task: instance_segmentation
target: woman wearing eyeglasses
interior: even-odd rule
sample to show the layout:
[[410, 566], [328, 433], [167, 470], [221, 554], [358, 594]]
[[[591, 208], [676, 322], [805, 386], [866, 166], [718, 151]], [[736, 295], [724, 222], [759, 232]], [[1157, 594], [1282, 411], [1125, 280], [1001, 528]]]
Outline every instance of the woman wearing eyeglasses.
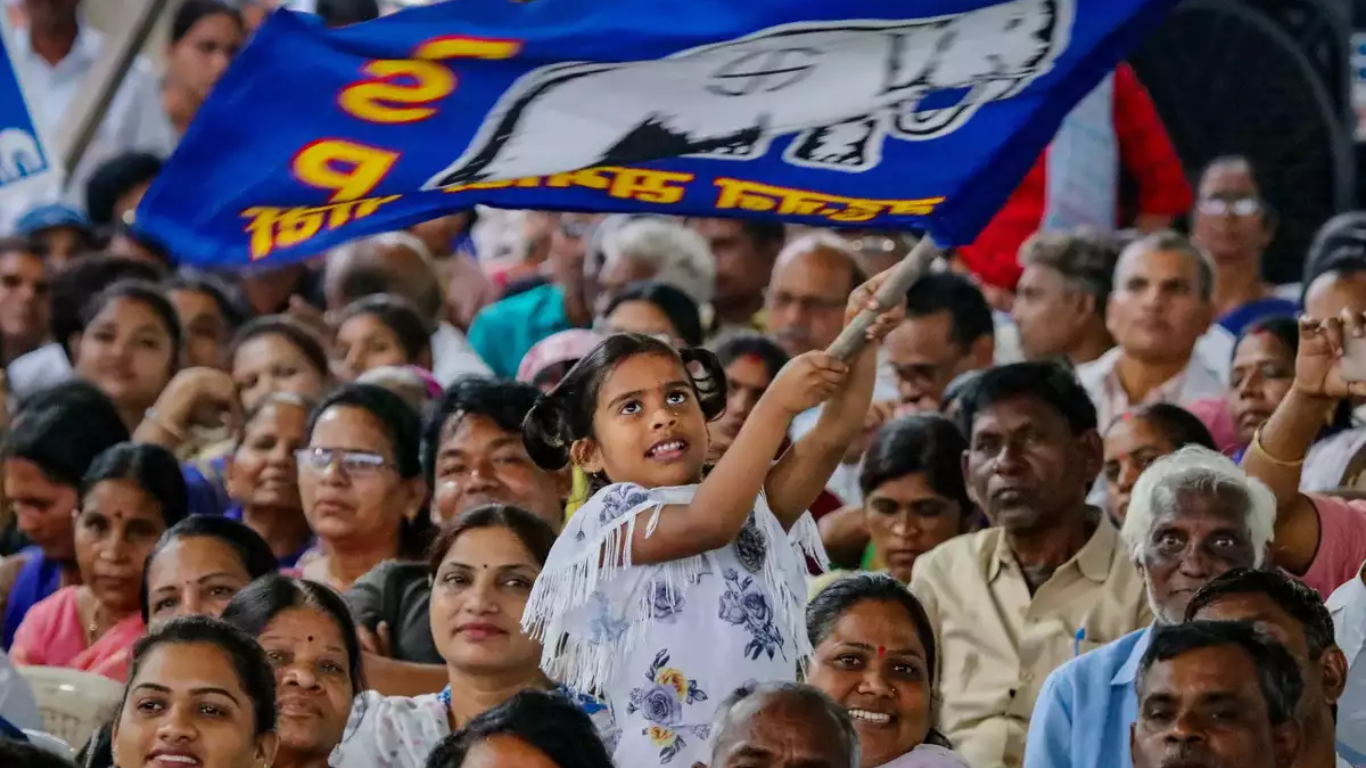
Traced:
[[386, 559], [420, 560], [432, 527], [424, 506], [427, 496], [419, 459], [420, 423], [417, 414], [396, 394], [374, 385], [348, 384], [323, 399], [307, 422], [307, 445], [297, 452], [299, 487], [306, 519], [317, 538], [316, 553], [301, 560], [303, 576], [345, 593], [358, 578]]
[[1218, 316], [1218, 323], [1237, 337], [1246, 325], [1264, 317], [1280, 315], [1295, 316], [1299, 309], [1294, 302], [1277, 297], [1262, 275], [1262, 256], [1274, 237], [1276, 226], [1275, 212], [1263, 200], [1251, 163], [1244, 157], [1217, 158], [1207, 166], [1201, 178], [1196, 206], [1192, 216], [1193, 238], [1214, 260], [1216, 267], [1213, 299]]

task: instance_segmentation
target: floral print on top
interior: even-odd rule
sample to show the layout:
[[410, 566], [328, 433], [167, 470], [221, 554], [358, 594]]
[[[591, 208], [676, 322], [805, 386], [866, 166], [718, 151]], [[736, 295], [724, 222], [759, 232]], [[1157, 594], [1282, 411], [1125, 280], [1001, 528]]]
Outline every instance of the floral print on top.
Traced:
[[[556, 544], [534, 589], [522, 622], [531, 636], [563, 639], [546, 643], [542, 666], [550, 676], [576, 690], [595, 691], [608, 706], [614, 731], [605, 735], [617, 766], [689, 766], [708, 760], [707, 747], [716, 706], [737, 687], [756, 681], [793, 681], [811, 652], [804, 625], [806, 556], [825, 562], [814, 523], [808, 514], [788, 534], [760, 496], [742, 534], [730, 545], [704, 554], [662, 564], [633, 565], [627, 546], [638, 524], [651, 536], [663, 506], [689, 504], [698, 486], [651, 489], [617, 483], [597, 492], [574, 517]], [[601, 559], [601, 552], [625, 552], [621, 562]]]

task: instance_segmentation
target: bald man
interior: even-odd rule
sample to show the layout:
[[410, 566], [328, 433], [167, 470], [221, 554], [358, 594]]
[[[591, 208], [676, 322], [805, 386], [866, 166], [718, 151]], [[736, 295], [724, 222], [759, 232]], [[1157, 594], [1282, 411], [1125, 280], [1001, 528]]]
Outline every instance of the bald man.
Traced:
[[774, 267], [765, 298], [768, 331], [790, 356], [794, 357], [809, 351], [826, 348], [835, 340], [843, 326], [845, 304], [853, 290], [867, 279], [852, 248], [846, 241], [828, 233], [813, 233], [793, 241], [780, 252]]
[[375, 294], [392, 294], [405, 299], [416, 308], [433, 332], [431, 339], [434, 377], [445, 386], [462, 375], [490, 375], [491, 371], [459, 330], [445, 321], [444, 299], [439, 281], [429, 253], [421, 240], [410, 233], [394, 232], [363, 239], [335, 249], [328, 257], [324, 279], [324, 291], [328, 312], [336, 312], [358, 299]]
[[[847, 712], [817, 688], [797, 683], [769, 683], [740, 687], [719, 708], [713, 734], [713, 746], [710, 768], [858, 768], [860, 761], [858, 736]], [[708, 768], [697, 762], [693, 768]]]

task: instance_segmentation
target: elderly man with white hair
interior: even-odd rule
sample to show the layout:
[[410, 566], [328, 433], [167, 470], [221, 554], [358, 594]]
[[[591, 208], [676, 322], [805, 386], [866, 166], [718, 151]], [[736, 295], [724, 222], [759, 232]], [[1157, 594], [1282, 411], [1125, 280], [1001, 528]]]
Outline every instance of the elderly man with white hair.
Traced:
[[[1218, 576], [1235, 568], [1260, 568], [1267, 564], [1276, 512], [1275, 498], [1265, 485], [1244, 475], [1230, 459], [1203, 447], [1191, 446], [1155, 461], [1136, 482], [1121, 534], [1131, 558], [1142, 574], [1156, 625], [1180, 623], [1194, 592]], [[1057, 768], [1103, 766], [1131, 768], [1130, 727], [1136, 718], [1138, 705], [1134, 689], [1135, 674], [1153, 633], [1151, 625], [1088, 653], [1084, 627], [1076, 636], [1077, 657], [1049, 675], [1038, 697], [1031, 720], [1024, 765], [1028, 768]]]
[[600, 283], [599, 310], [617, 292], [630, 283], [647, 280], [669, 284], [685, 293], [700, 308], [708, 306], [715, 292], [716, 265], [707, 242], [700, 234], [679, 222], [653, 217], [634, 219], [606, 233], [602, 243], [604, 261], [599, 274]]

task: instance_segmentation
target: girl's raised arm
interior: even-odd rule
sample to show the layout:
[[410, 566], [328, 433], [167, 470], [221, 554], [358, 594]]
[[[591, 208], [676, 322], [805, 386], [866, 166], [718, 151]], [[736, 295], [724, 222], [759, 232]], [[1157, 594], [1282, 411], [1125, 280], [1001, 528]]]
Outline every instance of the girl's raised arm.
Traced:
[[767, 473], [765, 491], [769, 506], [784, 528], [790, 530], [815, 501], [853, 442], [861, 432], [871, 403], [877, 372], [878, 342], [904, 319], [904, 301], [889, 309], [876, 306], [874, 295], [893, 270], [888, 270], [875, 276], [854, 291], [846, 308], [846, 325], [864, 308], [880, 310], [881, 314], [868, 331], [868, 342], [855, 355], [851, 374], [826, 403], [815, 426], [792, 446]]

